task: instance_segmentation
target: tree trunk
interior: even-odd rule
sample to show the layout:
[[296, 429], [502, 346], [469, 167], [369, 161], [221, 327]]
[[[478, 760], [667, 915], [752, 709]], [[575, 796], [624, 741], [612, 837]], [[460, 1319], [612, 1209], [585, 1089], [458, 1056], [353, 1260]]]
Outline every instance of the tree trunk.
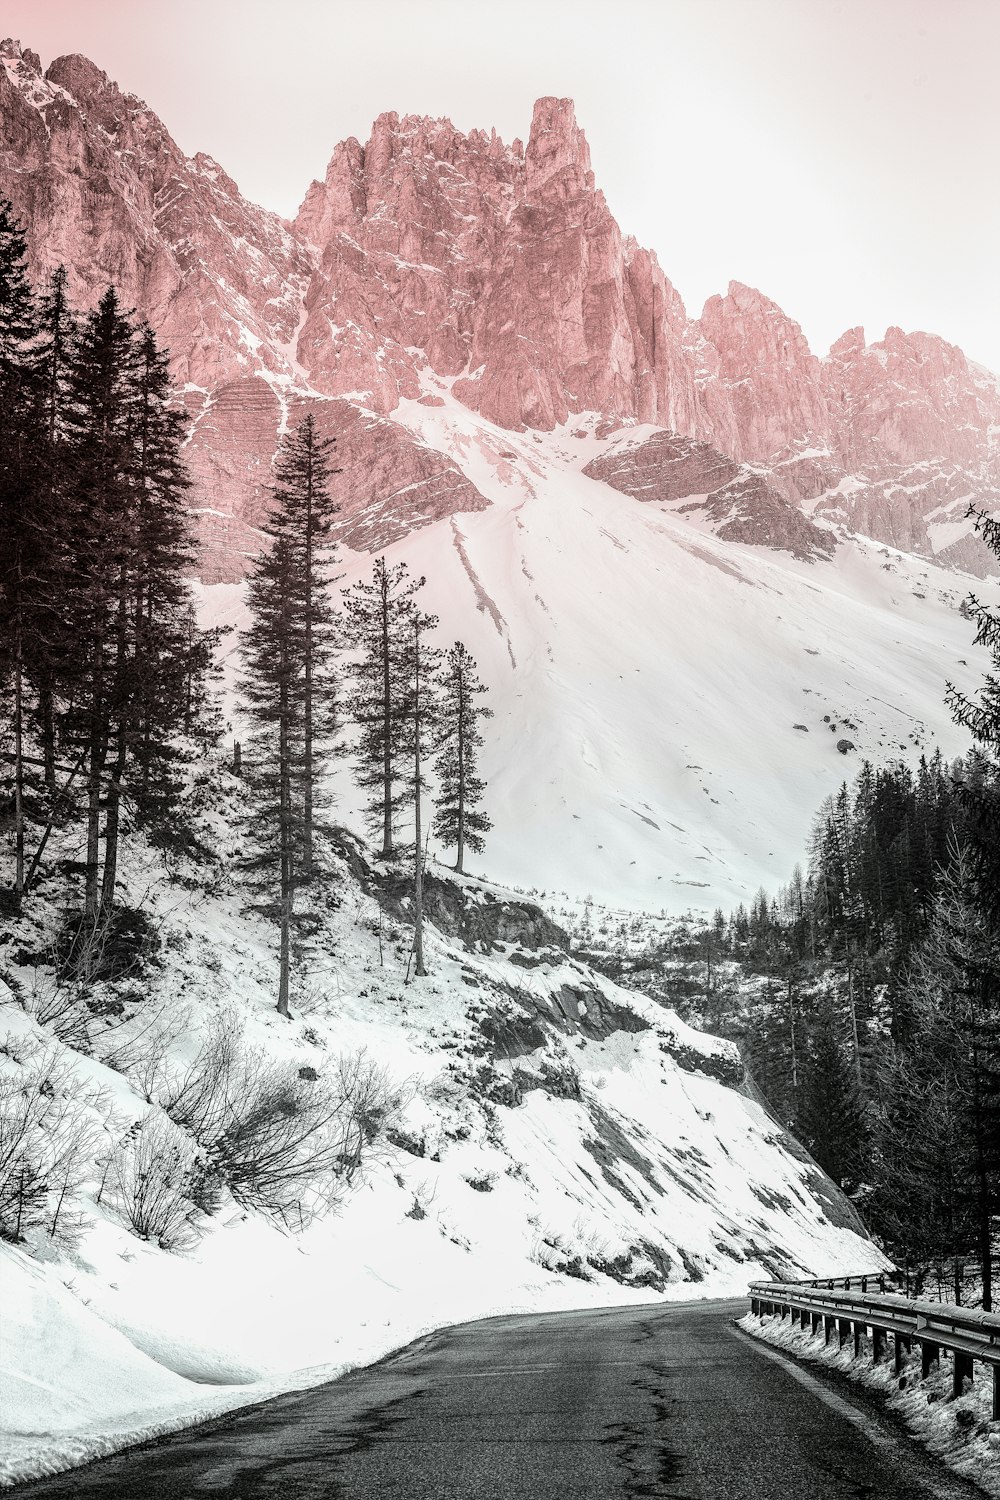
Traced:
[[14, 744], [15, 766], [14, 801], [15, 833], [15, 897], [19, 906], [25, 887], [25, 827], [24, 802], [23, 688], [22, 639], [20, 624], [18, 624], [15, 643], [14, 694]]
[[125, 766], [125, 725], [118, 725], [118, 747], [113, 770], [109, 782], [106, 799], [105, 832], [105, 851], [100, 903], [101, 917], [107, 918], [114, 907], [119, 843], [121, 787]]
[[465, 710], [463, 688], [460, 672], [456, 669], [458, 700], [458, 787], [457, 810], [457, 856], [455, 868], [457, 873], [464, 873], [465, 813]]
[[38, 701], [45, 787], [51, 804], [56, 797], [56, 762], [54, 712], [51, 682], [46, 677], [39, 686]]
[[991, 1197], [984, 1138], [984, 1114], [981, 1090], [981, 1062], [978, 1042], [974, 1037], [972, 1051], [973, 1120], [975, 1152], [977, 1236], [979, 1244], [982, 1272], [982, 1307], [984, 1312], [992, 1312], [992, 1282]]
[[415, 811], [414, 822], [415, 832], [414, 939], [415, 977], [426, 977], [423, 954], [423, 861], [421, 815], [421, 713], [422, 709], [420, 685], [420, 629], [415, 626], [414, 659], [414, 801]]
[[279, 782], [280, 900], [279, 983], [277, 1012], [286, 1018], [289, 1014], [290, 940], [294, 890], [292, 861], [293, 857], [292, 843], [289, 726], [289, 712], [287, 686], [283, 683], [281, 690], [279, 717]]
[[101, 726], [99, 706], [99, 674], [95, 668], [93, 687], [94, 696], [90, 714], [87, 775], [87, 845], [84, 912], [87, 919], [96, 923], [99, 897], [100, 851], [99, 847], [100, 827], [101, 775], [103, 765], [101, 746]]
[[313, 872], [313, 785], [314, 767], [313, 744], [313, 548], [312, 537], [313, 517], [312, 513], [313, 487], [312, 474], [310, 465], [307, 495], [305, 562], [305, 631], [303, 705], [303, 769], [304, 781], [302, 859], [302, 875], [305, 880], [311, 880]]
[[392, 752], [391, 748], [392, 714], [390, 660], [389, 606], [387, 579], [382, 579], [382, 650], [383, 684], [383, 837], [382, 859], [389, 859], [393, 854], [392, 832]]
[[863, 1081], [861, 1054], [856, 1006], [854, 992], [854, 982], [853, 967], [849, 956], [847, 968], [849, 1011], [852, 1038], [855, 1078], [860, 1093]]

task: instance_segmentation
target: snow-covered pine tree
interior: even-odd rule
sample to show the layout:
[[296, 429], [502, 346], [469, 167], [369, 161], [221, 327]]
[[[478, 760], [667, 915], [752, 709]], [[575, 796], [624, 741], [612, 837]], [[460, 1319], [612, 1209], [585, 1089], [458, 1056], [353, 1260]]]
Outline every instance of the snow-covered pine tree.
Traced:
[[358, 783], [371, 793], [365, 810], [373, 833], [382, 839], [381, 858], [390, 859], [394, 853], [395, 820], [409, 797], [406, 726], [410, 711], [410, 676], [407, 661], [415, 596], [426, 580], [412, 577], [405, 562], [389, 568], [383, 556], [374, 561], [371, 583], [357, 582], [344, 596], [346, 644], [357, 654], [351, 666], [351, 682], [346, 704], [348, 716], [359, 728], [355, 747]]
[[459, 640], [446, 652], [439, 674], [439, 709], [435, 734], [437, 793], [435, 800], [434, 833], [448, 845], [456, 849], [455, 871], [463, 872], [465, 848], [481, 853], [485, 846], [485, 836], [492, 824], [479, 807], [486, 784], [478, 774], [478, 755], [483, 742], [480, 724], [492, 716], [492, 711], [479, 701], [487, 690], [478, 678], [476, 661]]

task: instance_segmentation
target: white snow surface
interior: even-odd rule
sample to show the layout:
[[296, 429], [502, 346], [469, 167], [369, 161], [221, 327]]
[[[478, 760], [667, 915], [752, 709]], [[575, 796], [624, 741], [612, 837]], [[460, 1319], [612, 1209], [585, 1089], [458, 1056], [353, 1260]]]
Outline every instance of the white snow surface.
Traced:
[[[553, 949], [529, 972], [511, 962], [506, 946], [473, 954], [431, 929], [427, 943], [429, 979], [402, 985], [409, 930], [383, 923], [385, 966], [379, 964], [377, 907], [329, 852], [324, 857], [340, 909], [324, 912], [307, 981], [294, 996], [291, 1023], [274, 1013], [274, 931], [244, 910], [246, 894], [226, 872], [210, 893], [166, 880], [155, 856], [131, 842], [122, 873], [129, 898], [144, 905], [161, 937], [160, 962], [119, 1012], [94, 1019], [85, 1053], [61, 1046], [31, 1012], [32, 970], [7, 968], [15, 991], [0, 983], [0, 1067], [17, 1070], [19, 1057], [38, 1042], [55, 1047], [93, 1097], [94, 1114], [111, 1142], [149, 1110], [138, 1079], [108, 1066], [123, 1039], [155, 1005], [181, 1021], [171, 1055], [189, 1060], [214, 1017], [243, 1028], [250, 1044], [323, 1073], [340, 1053], [364, 1048], [402, 1089], [401, 1144], [385, 1145], [336, 1214], [290, 1236], [226, 1199], [193, 1249], [172, 1254], [134, 1236], [91, 1182], [73, 1206], [82, 1221], [75, 1248], [58, 1247], [37, 1231], [25, 1248], [0, 1247], [3, 1306], [1, 1484], [49, 1473], [281, 1390], [314, 1384], [403, 1345], [431, 1328], [492, 1313], [743, 1292], [752, 1277], [850, 1271], [879, 1259], [832, 1201], [818, 1174], [754, 1101], [701, 1070], [732, 1057], [730, 1045], [693, 1031], [653, 1001], [622, 991]], [[582, 1017], [598, 998], [645, 1030], [545, 1026], [542, 1046], [492, 1067], [500, 1081], [520, 1069], [520, 1104], [490, 1103], [474, 1082], [488, 1058], [479, 1021], [484, 1007], [501, 1014], [512, 993], [552, 1014], [563, 985], [583, 987]], [[543, 1083], [551, 1066], [578, 1080], [578, 1097], [563, 1096]], [[56, 904], [24, 927], [19, 939], [40, 941]], [[503, 894], [467, 880], [470, 900]], [[219, 845], [231, 839], [226, 819], [214, 815]], [[241, 790], [219, 770], [234, 799]]]
[[[187, 1019], [173, 1045], [188, 1058], [215, 1017], [233, 1016], [256, 1046], [321, 1071], [341, 1052], [365, 1048], [403, 1089], [402, 1140], [377, 1158], [337, 1214], [292, 1237], [228, 1202], [205, 1223], [197, 1248], [173, 1255], [132, 1236], [91, 1184], [80, 1193], [77, 1247], [0, 1248], [5, 1318], [2, 1348], [4, 1481], [57, 1470], [212, 1413], [334, 1376], [438, 1326], [496, 1312], [741, 1293], [753, 1277], [856, 1272], [879, 1264], [812, 1167], [751, 1098], [710, 1076], [730, 1053], [649, 1000], [620, 989], [556, 950], [526, 970], [505, 945], [473, 953], [432, 928], [426, 943], [430, 978], [403, 987], [408, 928], [385, 924], [385, 966], [379, 962], [377, 907], [328, 848], [324, 855], [341, 906], [325, 910], [289, 1024], [274, 1014], [274, 931], [252, 913], [230, 865], [210, 885], [170, 880], [159, 859], [133, 840], [122, 865], [126, 899], [151, 915], [161, 939], [161, 966], [144, 979], [144, 999]], [[394, 416], [454, 459], [492, 503], [488, 510], [435, 521], [386, 551], [427, 577], [426, 606], [441, 616], [443, 641], [464, 639], [492, 690], [484, 765], [494, 829], [465, 891], [477, 903], [525, 889], [639, 910], [726, 906], [785, 879], [804, 853], [812, 813], [860, 760], [966, 748], [942, 705], [945, 681], [976, 682], [971, 626], [957, 614], [961, 578], [861, 538], [843, 540], [831, 562], [803, 563], [783, 553], [720, 541], [703, 518], [628, 498], [579, 472], [614, 436], [589, 417], [552, 434], [502, 432], [459, 405], [440, 382], [441, 408], [406, 402]], [[106, 1102], [95, 1112], [113, 1134], [150, 1107], [132, 1080], [107, 1064], [121, 1029], [141, 1022], [127, 1007], [95, 1023], [86, 1054], [66, 1051], [71, 1066]], [[481, 1014], [517, 1002], [545, 1018], [543, 1045], [510, 1061], [484, 1051]], [[0, 993], [0, 1036], [51, 1041], [26, 1000], [34, 976], [13, 966]], [[240, 785], [215, 766], [226, 810], [207, 813], [213, 847], [232, 852]], [[198, 586], [205, 621], [240, 623], [245, 607], [239, 585]], [[63, 894], [54, 881], [20, 938], [37, 948], [50, 936]], [[481, 1066], [522, 1076], [519, 1105], [489, 1100], [475, 1080]], [[593, 1036], [584, 1022], [595, 996], [635, 1019]], [[333, 777], [338, 817], [358, 827], [346, 770]], [[569, 987], [584, 993], [578, 1029], [556, 1016]], [[371, 557], [347, 553], [344, 586], [369, 572]], [[551, 1068], [579, 1081], [566, 1095], [545, 1082]], [[52, 860], [80, 857], [66, 835]]]
[[[392, 416], [431, 447], [446, 452], [492, 503], [488, 510], [441, 519], [386, 549], [386, 556], [427, 577], [424, 606], [441, 617], [440, 641], [463, 640], [478, 661], [496, 717], [487, 725], [483, 763], [493, 828], [485, 857], [473, 864], [509, 886], [637, 910], [727, 909], [785, 881], [805, 854], [811, 821], [823, 797], [854, 776], [864, 756], [878, 763], [939, 747], [950, 757], [969, 748], [942, 702], [949, 678], [967, 687], [979, 681], [970, 625], [956, 610], [971, 580], [861, 537], [844, 538], [831, 561], [801, 562], [785, 552], [722, 541], [705, 522], [670, 505], [638, 502], [579, 471], [610, 444], [639, 441], [655, 429], [632, 426], [598, 439], [596, 416], [579, 417], [553, 434], [499, 430], [453, 399], [446, 382], [425, 375], [443, 407], [404, 401]], [[240, 594], [231, 584], [201, 590], [206, 620], [240, 621]], [[343, 587], [370, 573], [372, 557], [346, 552]], [[344, 809], [352, 806], [346, 770], [337, 779]]]

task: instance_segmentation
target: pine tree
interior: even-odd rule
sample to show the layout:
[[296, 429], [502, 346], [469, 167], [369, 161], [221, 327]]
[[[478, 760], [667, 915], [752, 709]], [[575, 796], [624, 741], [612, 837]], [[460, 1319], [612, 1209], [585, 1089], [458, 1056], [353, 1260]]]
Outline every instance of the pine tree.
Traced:
[[[972, 1128], [975, 1151], [974, 1173], [984, 1293], [983, 1308], [992, 1307], [992, 1218], [1000, 1203], [1000, 615], [971, 594], [966, 604], [977, 627], [975, 641], [989, 652], [992, 668], [974, 699], [949, 684], [947, 702], [956, 721], [971, 732], [981, 749], [959, 785], [967, 816], [967, 835], [970, 865], [965, 894], [978, 919], [978, 941], [966, 951], [962, 964], [962, 992], [965, 997], [970, 1048], [970, 1085], [972, 1093]], [[1000, 520], [975, 511], [976, 529], [1000, 559]]]
[[291, 948], [295, 896], [301, 867], [303, 801], [298, 794], [301, 788], [303, 724], [300, 684], [304, 646], [304, 624], [301, 612], [301, 564], [291, 537], [279, 528], [268, 547], [257, 560], [248, 578], [247, 599], [250, 622], [240, 641], [244, 667], [242, 686], [244, 707], [252, 726], [249, 780], [255, 798], [248, 830], [255, 846], [254, 870], [277, 888], [279, 933], [278, 1013], [289, 1015]]
[[440, 676], [440, 708], [435, 740], [438, 792], [435, 801], [434, 833], [456, 849], [455, 871], [463, 872], [465, 848], [482, 853], [491, 822], [479, 807], [486, 785], [478, 774], [478, 754], [484, 741], [479, 725], [493, 713], [477, 700], [487, 691], [478, 678], [476, 663], [462, 642], [457, 642], [446, 652]]
[[298, 561], [298, 608], [301, 618], [302, 675], [295, 688], [301, 695], [302, 739], [302, 845], [301, 878], [308, 882], [313, 872], [314, 811], [323, 759], [338, 726], [338, 678], [336, 662], [339, 645], [339, 622], [328, 593], [338, 556], [332, 538], [335, 518], [341, 508], [332, 499], [329, 486], [338, 470], [333, 467], [334, 438], [322, 438], [310, 411], [281, 444], [276, 463], [275, 506], [265, 527], [273, 537], [286, 537]]
[[365, 810], [373, 833], [382, 835], [381, 858], [388, 859], [395, 854], [395, 821], [410, 797], [405, 730], [410, 710], [410, 676], [408, 662], [415, 596], [426, 580], [412, 578], [404, 562], [389, 569], [383, 556], [375, 561], [371, 583], [357, 583], [345, 596], [345, 640], [356, 656], [351, 668], [351, 685], [346, 708], [359, 731], [355, 747], [358, 762], [357, 781], [371, 793]]
[[857, 1186], [863, 1157], [864, 1116], [852, 1066], [838, 1038], [838, 1026], [832, 1007], [827, 1007], [817, 1019], [807, 1057], [801, 1073], [797, 1104], [796, 1133], [821, 1167], [838, 1185], [849, 1189]]
[[405, 730], [412, 767], [410, 790], [414, 813], [414, 972], [417, 977], [426, 977], [423, 952], [423, 891], [424, 857], [422, 815], [422, 800], [425, 787], [424, 770], [437, 717], [435, 681], [440, 659], [439, 653], [427, 644], [426, 637], [438, 624], [438, 617], [426, 614], [414, 606], [408, 610], [409, 622], [407, 649], [404, 657], [407, 707]]
[[9, 691], [12, 732], [13, 808], [15, 850], [14, 898], [19, 902], [24, 893], [27, 762], [26, 735], [26, 703], [28, 660], [31, 648], [32, 610], [44, 541], [37, 527], [35, 501], [35, 469], [40, 456], [35, 383], [32, 378], [30, 345], [36, 333], [35, 306], [26, 268], [26, 241], [8, 200], [0, 200], [0, 590], [0, 672]]

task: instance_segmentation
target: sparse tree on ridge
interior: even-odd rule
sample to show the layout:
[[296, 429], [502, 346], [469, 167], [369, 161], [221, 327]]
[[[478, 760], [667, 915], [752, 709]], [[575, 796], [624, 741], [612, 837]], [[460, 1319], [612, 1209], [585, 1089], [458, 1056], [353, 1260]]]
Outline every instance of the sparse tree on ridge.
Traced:
[[422, 801], [425, 783], [424, 773], [436, 717], [435, 676], [440, 654], [426, 643], [425, 636], [439, 624], [437, 617], [426, 614], [415, 607], [409, 611], [409, 636], [405, 658], [408, 689], [407, 735], [412, 768], [411, 792], [414, 811], [414, 972], [417, 977], [426, 977], [423, 952], [423, 887], [424, 857], [422, 815]]
[[337, 562], [337, 550], [332, 538], [333, 525], [340, 508], [331, 495], [335, 438], [322, 436], [310, 411], [282, 442], [276, 463], [275, 507], [265, 527], [272, 536], [285, 535], [298, 559], [300, 578], [298, 586], [302, 660], [301, 678], [294, 687], [301, 697], [302, 743], [301, 791], [302, 799], [302, 837], [301, 878], [307, 882], [313, 875], [314, 816], [324, 754], [338, 726], [339, 689], [336, 661], [340, 632], [338, 615], [330, 599], [331, 574]]
[[250, 622], [241, 639], [244, 706], [252, 725], [249, 780], [255, 799], [248, 830], [256, 850], [252, 866], [277, 888], [279, 933], [278, 1013], [289, 1015], [292, 922], [300, 865], [303, 804], [300, 796], [302, 760], [302, 699], [298, 688], [301, 677], [304, 628], [299, 606], [301, 577], [295, 548], [289, 535], [280, 530], [272, 535], [271, 545], [257, 559], [248, 580], [247, 597]]
[[476, 663], [460, 640], [447, 651], [440, 673], [440, 703], [435, 733], [436, 769], [439, 787], [435, 800], [434, 833], [448, 845], [456, 848], [455, 872], [463, 873], [465, 848], [481, 853], [485, 846], [485, 836], [492, 824], [479, 807], [486, 784], [478, 775], [478, 753], [484, 741], [479, 724], [492, 716], [492, 711], [478, 700], [487, 690], [478, 678]]
[[313, 876], [314, 813], [326, 749], [336, 726], [338, 691], [336, 653], [339, 643], [339, 621], [329, 597], [330, 571], [335, 559], [330, 533], [338, 508], [330, 496], [332, 438], [321, 438], [311, 412], [282, 441], [277, 457], [274, 507], [263, 526], [271, 545], [258, 559], [247, 586], [251, 623], [243, 637], [244, 696], [254, 731], [249, 781], [256, 795], [252, 836], [257, 849], [256, 865], [278, 889], [279, 959], [278, 1011], [288, 1015], [295, 900], [299, 887]]
[[372, 832], [382, 840], [381, 857], [389, 860], [395, 853], [395, 821], [410, 796], [407, 769], [407, 720], [411, 711], [408, 657], [415, 597], [425, 579], [411, 577], [405, 562], [389, 568], [383, 556], [374, 561], [371, 583], [358, 582], [345, 594], [345, 640], [357, 656], [351, 667], [351, 685], [347, 700], [347, 713], [359, 729], [356, 745], [358, 783], [371, 793], [365, 810]]

